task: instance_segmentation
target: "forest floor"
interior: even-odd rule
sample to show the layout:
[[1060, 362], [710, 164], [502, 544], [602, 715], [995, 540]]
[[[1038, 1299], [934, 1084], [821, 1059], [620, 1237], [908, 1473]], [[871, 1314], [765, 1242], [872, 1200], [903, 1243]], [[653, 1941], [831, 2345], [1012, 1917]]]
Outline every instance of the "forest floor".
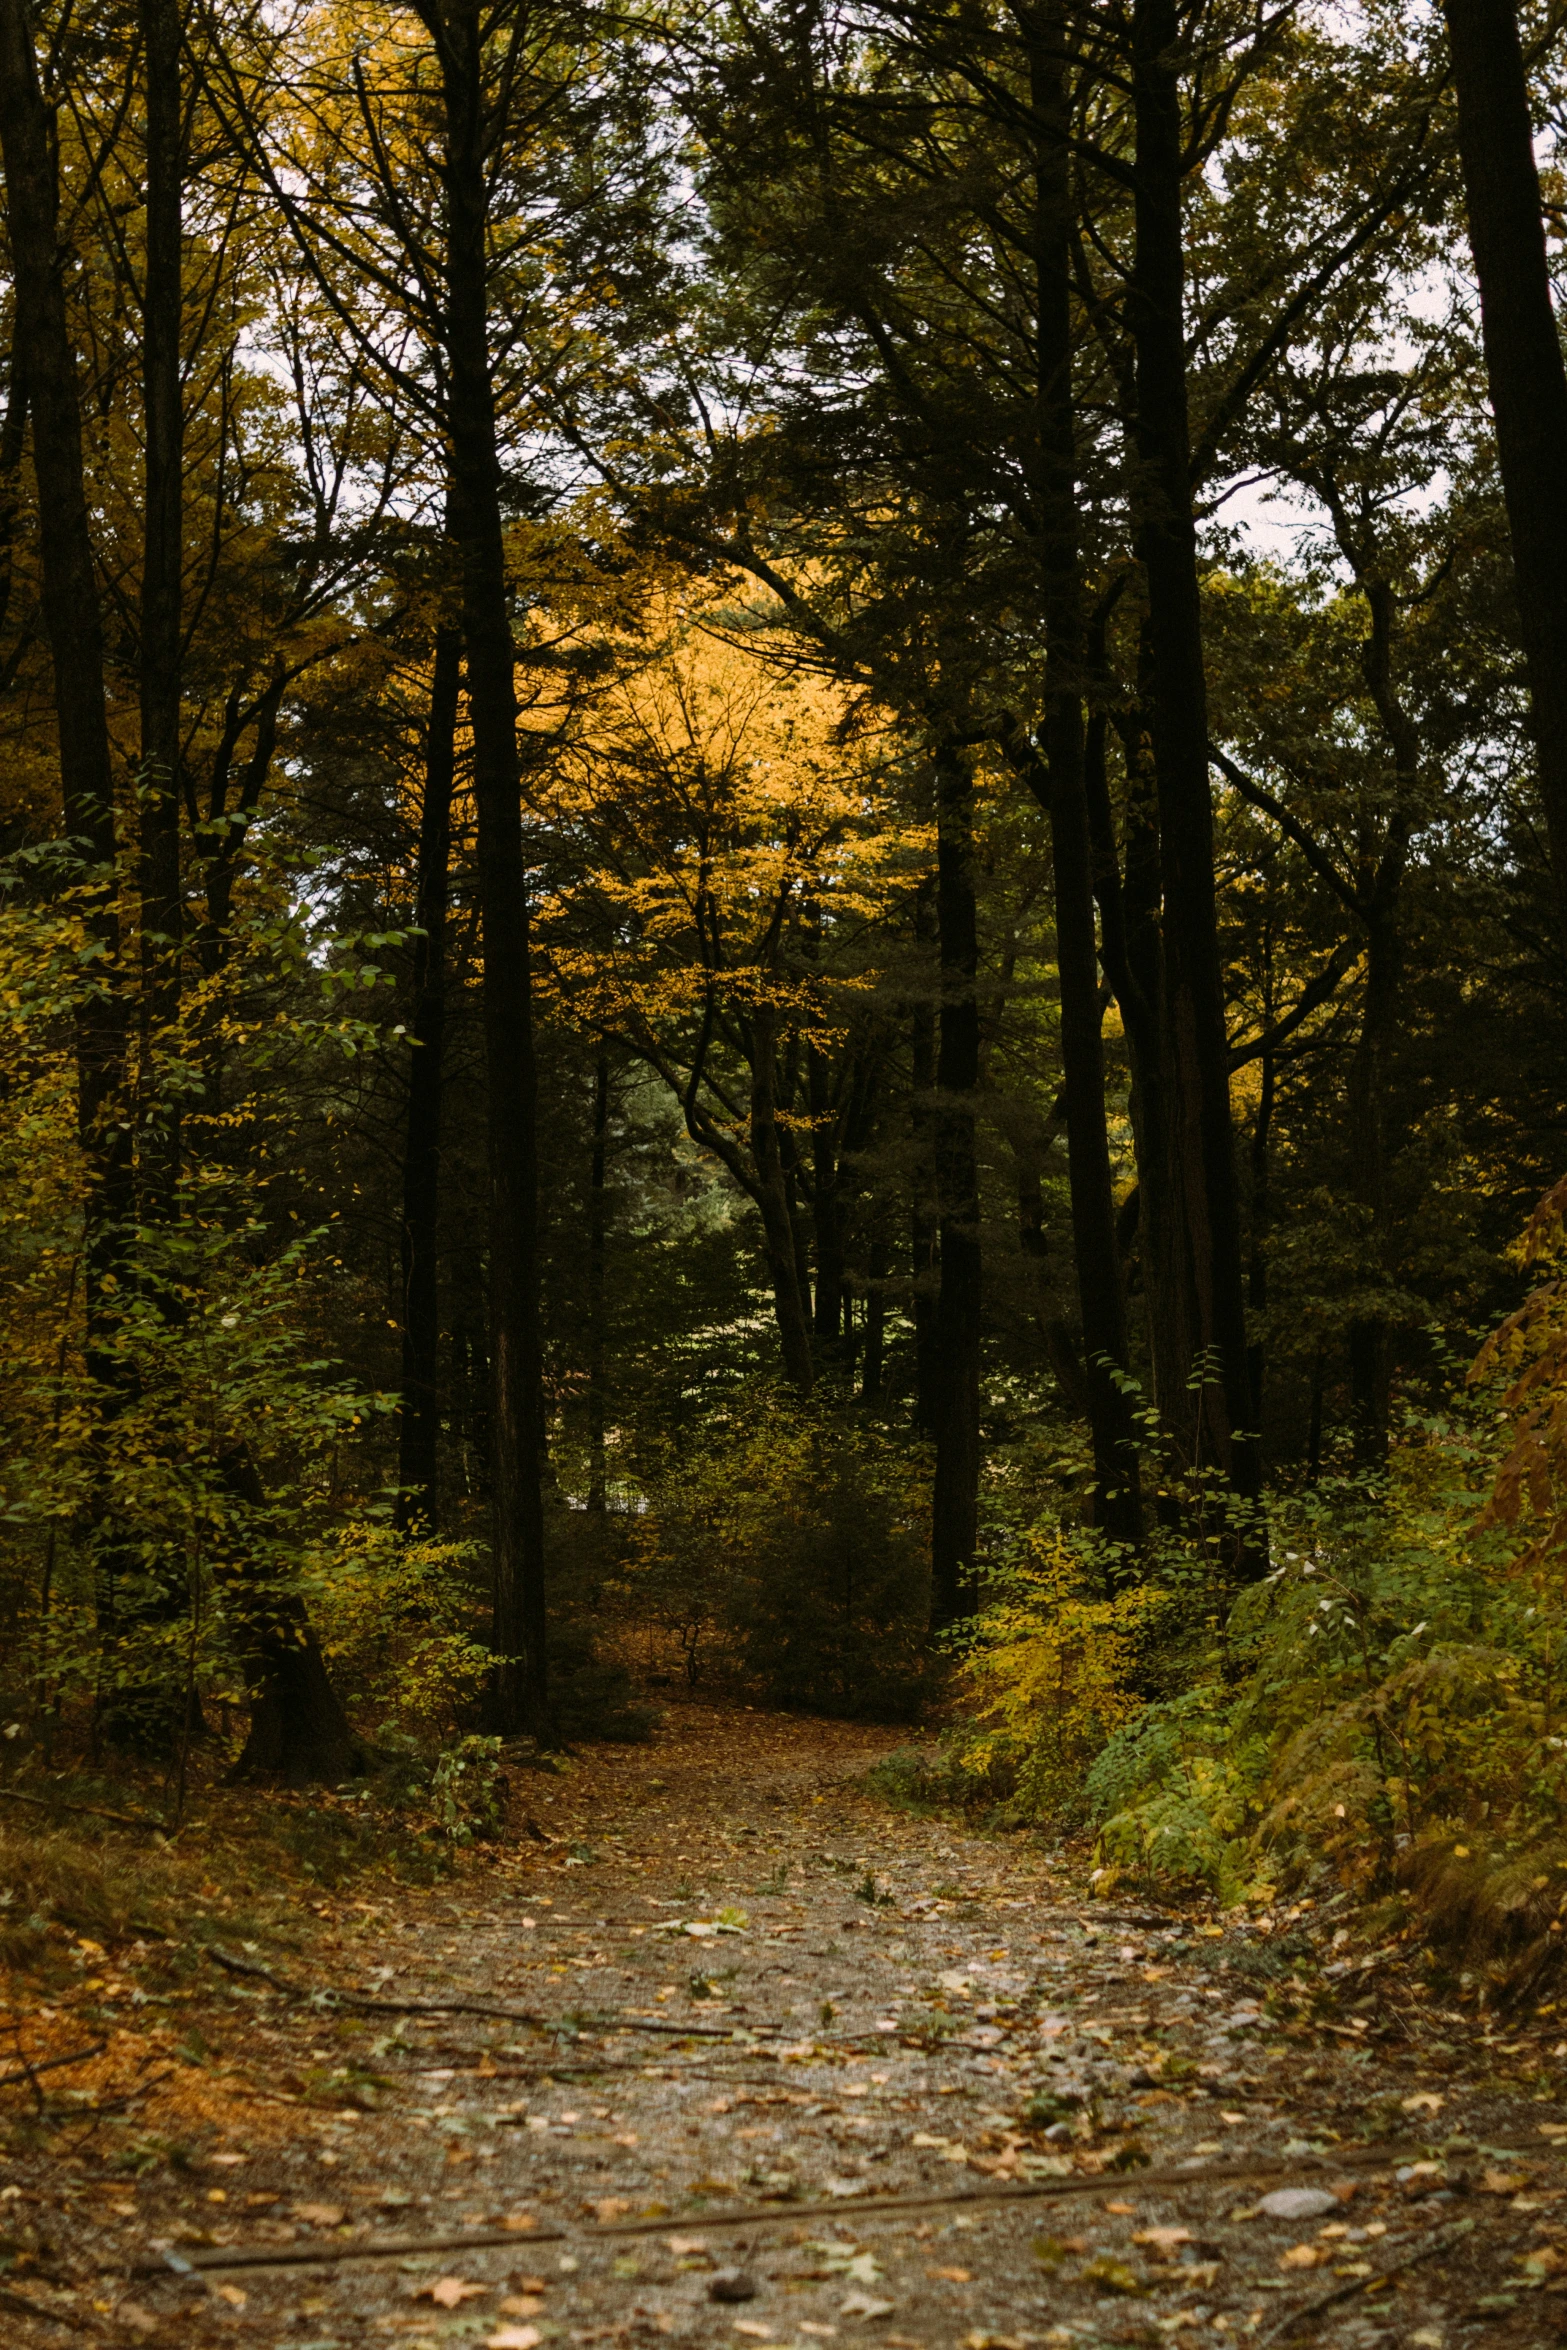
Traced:
[[[1554, 2099], [1551, 2035], [1443, 2010], [1382, 1954], [1361, 1954], [1309, 1910], [1234, 1924], [1085, 1901], [1081, 1859], [890, 1808], [863, 1779], [897, 1734], [682, 1701], [649, 1746], [585, 1748], [565, 1777], [515, 1773], [508, 1836], [430, 1890], [377, 1880], [299, 1905], [292, 1950], [222, 1943], [237, 1973], [209, 1954], [178, 1989], [156, 1947], [76, 1944], [71, 1982], [10, 1993], [5, 2105], [36, 2113], [0, 2159], [0, 2340], [357, 2349], [364, 2345], [670, 2344], [962, 2350], [1105, 2344], [1533, 2345], [1567, 2341], [1567, 2123]], [[297, 1997], [298, 1984], [365, 2001], [357, 2011]], [[103, 2053], [45, 2073], [95, 2039]], [[1263, 2201], [1295, 2189], [1294, 2217]]]

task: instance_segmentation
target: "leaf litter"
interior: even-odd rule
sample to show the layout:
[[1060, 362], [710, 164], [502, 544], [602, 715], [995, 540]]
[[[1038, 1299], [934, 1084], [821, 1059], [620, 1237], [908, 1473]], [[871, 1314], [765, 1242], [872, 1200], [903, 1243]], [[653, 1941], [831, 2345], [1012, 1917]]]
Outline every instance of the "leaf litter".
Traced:
[[[196, 2350], [242, 2333], [355, 2346], [392, 2340], [411, 2303], [503, 2350], [554, 2340], [709, 2339], [715, 2326], [784, 2345], [866, 2332], [889, 2345], [1090, 2343], [1267, 2341], [1309, 2324], [1312, 2340], [1369, 2346], [1393, 2297], [1402, 2338], [1451, 2344], [1455, 2328], [1482, 2322], [1487, 2346], [1537, 2344], [1559, 2333], [1567, 2244], [1560, 2148], [1549, 2031], [1486, 2032], [1417, 2001], [1382, 1967], [1367, 2030], [1347, 2034], [1318, 1967], [1309, 1903], [1270, 1918], [1096, 1917], [1071, 1857], [888, 1810], [862, 1781], [884, 1734], [694, 1703], [675, 1706], [655, 1748], [588, 1750], [542, 1799], [550, 1836], [472, 1858], [444, 1888], [320, 1900], [288, 1972], [413, 2014], [336, 2013], [257, 1977], [198, 1975], [135, 2004], [139, 1963], [127, 1949], [82, 1951], [80, 1997], [13, 1995], [0, 2058], [24, 2079], [61, 2057], [41, 2138], [0, 2162], [13, 2254], [7, 2305], [19, 2346], [119, 2310], [125, 2334]], [[243, 2286], [191, 2278], [201, 2258], [370, 2254], [330, 2269], [248, 2265]], [[736, 2319], [706, 2297], [716, 2266], [736, 2256], [756, 2281], [755, 2314]], [[668, 1984], [668, 1932], [707, 1925], [705, 1973]], [[1035, 2191], [1071, 2194], [1078, 2233], [1040, 2235]], [[1222, 2181], [1250, 2166], [1284, 2178], [1250, 2205]], [[1289, 1976], [1267, 1973], [1269, 1937], [1287, 1933], [1297, 1954]], [[428, 2237], [471, 2248], [444, 2263], [414, 2248]], [[809, 2206], [835, 2200], [847, 2226], [811, 2225]], [[460, 2006], [548, 2016], [541, 2029]]]

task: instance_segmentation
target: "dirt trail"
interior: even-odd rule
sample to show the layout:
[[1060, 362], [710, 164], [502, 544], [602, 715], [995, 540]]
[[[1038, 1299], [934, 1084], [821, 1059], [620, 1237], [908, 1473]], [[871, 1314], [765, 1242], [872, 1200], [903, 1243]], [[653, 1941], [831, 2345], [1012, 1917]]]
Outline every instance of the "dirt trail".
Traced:
[[[1299, 1921], [1221, 1933], [1123, 1911], [1099, 1918], [1037, 1846], [892, 1812], [859, 1783], [891, 1734], [682, 1704], [648, 1748], [590, 1750], [567, 1778], [521, 1773], [507, 1849], [451, 1886], [321, 1902], [299, 1976], [394, 2002], [447, 1999], [502, 2005], [563, 2024], [559, 2033], [477, 2016], [339, 2016], [218, 1970], [183, 2014], [243, 2091], [214, 2113], [191, 2166], [127, 2181], [100, 2140], [73, 2163], [0, 2161], [0, 2200], [44, 2242], [45, 2257], [0, 2297], [0, 2340], [285, 2345], [294, 2350], [477, 2343], [887, 2344], [894, 2350], [1009, 2350], [1014, 2343], [1535, 2345], [1567, 2340], [1567, 2188], [1548, 2098], [1551, 2044], [1435, 2013], [1376, 1966], [1298, 1980]], [[372, 2259], [180, 2272], [167, 2264], [447, 2235], [452, 2244]], [[1262, 2197], [1293, 2186], [1334, 2200], [1293, 2219], [1257, 2212]], [[714, 2228], [713, 2215], [750, 2204], [770, 2216]], [[863, 2208], [899, 2196], [924, 2208]]]

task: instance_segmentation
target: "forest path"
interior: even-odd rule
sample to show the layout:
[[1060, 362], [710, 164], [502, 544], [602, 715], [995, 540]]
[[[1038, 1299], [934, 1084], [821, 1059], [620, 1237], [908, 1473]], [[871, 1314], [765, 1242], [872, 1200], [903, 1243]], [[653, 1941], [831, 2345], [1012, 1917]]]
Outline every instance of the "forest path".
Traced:
[[[432, 1891], [383, 1886], [321, 1900], [295, 1969], [301, 1980], [392, 2001], [467, 2000], [579, 2025], [556, 2036], [492, 2017], [335, 2014], [211, 1967], [188, 2008], [227, 2087], [185, 2131], [191, 2163], [129, 2180], [100, 2136], [66, 2169], [0, 2162], [6, 2209], [34, 2207], [53, 2254], [0, 2303], [0, 2339], [60, 2343], [61, 2327], [20, 2313], [49, 2305], [82, 2339], [357, 2350], [363, 2345], [654, 2343], [1008, 2350], [1012, 2344], [1152, 2344], [1535, 2345], [1567, 2339], [1567, 2210], [1537, 2041], [1436, 2014], [1376, 1967], [1325, 1977], [1295, 1923], [1172, 1931], [1131, 1906], [1099, 1918], [1037, 1845], [890, 1810], [862, 1781], [893, 1733], [681, 1702], [648, 1747], [588, 1749], [565, 1778], [519, 1773], [509, 1844]], [[389, 2257], [179, 2273], [158, 2261], [332, 2251], [391, 2237], [451, 2240]], [[1315, 2191], [1322, 2208], [1284, 2219], [1257, 2212], [1261, 2197], [1285, 2187]], [[995, 2191], [1071, 2180], [1083, 2190], [1039, 2199]], [[714, 2227], [715, 2213], [761, 2203], [768, 2218]], [[866, 2201], [930, 2197], [924, 2208], [872, 2211]]]

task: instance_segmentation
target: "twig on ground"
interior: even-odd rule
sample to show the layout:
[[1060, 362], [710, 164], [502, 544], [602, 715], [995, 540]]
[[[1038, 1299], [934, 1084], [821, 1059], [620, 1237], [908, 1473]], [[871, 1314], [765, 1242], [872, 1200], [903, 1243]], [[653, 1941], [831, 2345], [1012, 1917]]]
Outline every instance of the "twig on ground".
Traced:
[[49, 1811], [58, 1811], [104, 1819], [116, 1824], [163, 1831], [165, 1825], [161, 1819], [142, 1815], [131, 1815], [105, 1807], [69, 1801], [61, 1798], [39, 1796], [16, 1789], [0, 1787], [0, 1800], [13, 1801]]
[[0, 2308], [57, 2325], [65, 2329], [82, 2330], [90, 2321], [81, 2316], [46, 2306], [4, 2287], [0, 2287]]
[[[517, 2023], [548, 2031], [595, 2031], [610, 2034], [628, 2032], [682, 2038], [732, 2040], [736, 2026], [709, 2026], [621, 2016], [586, 2016], [551, 2019], [535, 2012], [465, 1999], [402, 2001], [330, 1988], [312, 1990], [257, 1963], [240, 1959], [216, 1943], [204, 1946], [217, 1965], [236, 1975], [263, 1980], [286, 1996], [325, 2005], [346, 2007], [360, 2013], [416, 2016], [471, 2015]], [[781, 2025], [747, 2026], [746, 2032], [781, 2033]]]
[[1296, 2327], [1333, 2306], [1364, 2291], [1368, 2291], [1421, 2262], [1444, 2253], [1474, 2229], [1476, 2221], [1465, 2218], [1439, 2231], [1372, 2275], [1351, 2280], [1313, 2298], [1279, 2320], [1267, 2333], [1258, 2337], [1253, 2350], [1266, 2350], [1267, 2345], [1283, 2340]]
[[525, 2230], [474, 2228], [428, 2236], [381, 2237], [334, 2244], [236, 2247], [163, 2254], [157, 2259], [133, 2263], [129, 2273], [137, 2277], [280, 2266], [328, 2265], [361, 2258], [404, 2257], [459, 2248], [509, 2246], [516, 2250], [543, 2241], [565, 2240], [567, 2230], [542, 2224]]
[[[1113, 2194], [1135, 2183], [1137, 2188], [1208, 2187], [1302, 2172], [1388, 2166], [1412, 2150], [1395, 2146], [1350, 2152], [1307, 2165], [1298, 2156], [1202, 2168], [1145, 2168], [1128, 2174], [1108, 2171], [1072, 2177], [879, 2197], [845, 2197], [694, 2212], [664, 2212], [660, 2217], [603, 2223], [580, 2231], [583, 2240], [806, 2221], [831, 2214], [843, 2222], [869, 2215], [936, 2209], [963, 2203], [1052, 2199], [1079, 2194]], [[544, 2226], [521, 2230], [468, 2230], [431, 2237], [366, 2239], [323, 2247], [223, 2247], [179, 2256], [181, 2272], [325, 2263], [351, 2259], [412, 2255], [466, 2246], [562, 2239], [572, 2231]], [[158, 2274], [168, 2261], [136, 2263], [132, 2275]]]
[[23, 2068], [15, 2072], [0, 2075], [0, 2089], [22, 2085], [31, 2086], [35, 2075], [49, 2070], [65, 2068], [85, 2062], [103, 2052], [107, 2045], [105, 2039], [66, 2055], [46, 2059], [33, 2063], [23, 2059]]

